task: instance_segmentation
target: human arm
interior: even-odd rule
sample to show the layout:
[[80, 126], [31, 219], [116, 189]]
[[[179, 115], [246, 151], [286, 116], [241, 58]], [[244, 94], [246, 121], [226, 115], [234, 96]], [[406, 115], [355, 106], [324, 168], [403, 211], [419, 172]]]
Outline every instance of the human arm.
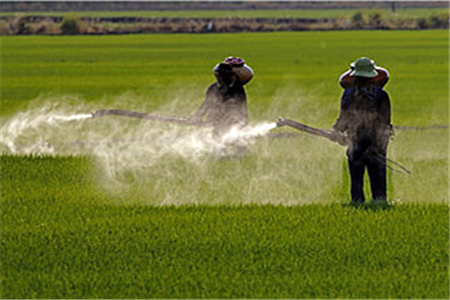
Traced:
[[377, 89], [375, 95], [376, 95], [377, 109], [377, 117], [374, 125], [376, 130], [376, 137], [369, 150], [370, 152], [386, 154], [388, 145], [391, 138], [394, 134], [394, 130], [391, 121], [391, 109], [390, 100], [388, 95], [383, 89]]
[[333, 126], [331, 132], [333, 134], [330, 138], [330, 141], [331, 140], [338, 143], [343, 146], [347, 145], [348, 143], [347, 133], [346, 132], [348, 128], [347, 113], [347, 109], [341, 107], [340, 114], [336, 122]]
[[245, 91], [242, 85], [241, 85], [237, 88], [238, 92], [236, 94], [237, 102], [239, 106], [238, 111], [238, 116], [239, 120], [236, 121], [241, 124], [243, 126], [247, 126], [249, 117], [248, 116], [247, 99]]
[[389, 136], [395, 135], [394, 134], [394, 130], [393, 126], [391, 122], [391, 105], [389, 96], [384, 90], [380, 90], [379, 97], [380, 104], [379, 109], [379, 123], [384, 132], [383, 133]]
[[214, 84], [208, 88], [208, 89], [206, 93], [205, 99], [198, 109], [188, 118], [188, 122], [191, 124], [196, 124], [204, 122], [204, 120], [206, 116], [209, 112], [213, 102]]
[[351, 101], [351, 94], [353, 90], [351, 89], [347, 89], [343, 94], [341, 98], [340, 109], [339, 117], [338, 118], [333, 126], [333, 130], [342, 133], [349, 129], [349, 125], [350, 120], [349, 115], [349, 108]]

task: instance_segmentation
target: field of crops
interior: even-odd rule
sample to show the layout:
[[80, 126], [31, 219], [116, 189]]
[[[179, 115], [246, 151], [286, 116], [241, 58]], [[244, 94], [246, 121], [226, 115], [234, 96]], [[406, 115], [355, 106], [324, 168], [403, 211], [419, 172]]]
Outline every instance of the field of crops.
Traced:
[[[117, 108], [181, 116], [187, 116], [200, 105], [207, 87], [215, 80], [211, 71], [215, 64], [228, 55], [243, 56], [256, 73], [246, 88], [251, 126], [274, 121], [280, 116], [293, 118], [318, 127], [330, 128], [337, 117], [341, 92], [337, 78], [359, 56], [368, 56], [390, 71], [391, 79], [386, 88], [392, 100], [394, 124], [404, 126], [448, 125], [449, 91], [448, 30], [430, 31], [368, 31], [186, 35], [62, 36], [58, 37], [28, 36], [1, 37], [0, 78], [1, 97], [0, 218], [0, 297], [8, 298], [449, 298], [449, 183], [449, 129], [398, 131], [390, 146], [388, 156], [411, 169], [411, 175], [388, 171], [390, 206], [349, 207], [348, 179], [344, 148], [320, 138], [301, 134], [278, 137], [272, 135], [250, 141], [248, 156], [218, 160], [206, 151], [200, 152], [191, 138], [204, 136], [198, 129], [116, 117], [55, 123], [48, 121], [51, 116], [88, 113], [96, 109]], [[289, 129], [281, 128], [272, 133], [293, 133]]]

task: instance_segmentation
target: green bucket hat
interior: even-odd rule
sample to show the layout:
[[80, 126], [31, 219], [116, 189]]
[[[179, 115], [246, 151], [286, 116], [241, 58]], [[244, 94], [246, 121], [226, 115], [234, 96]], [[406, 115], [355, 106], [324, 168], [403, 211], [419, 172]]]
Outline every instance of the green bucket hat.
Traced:
[[372, 78], [378, 75], [378, 73], [375, 69], [375, 65], [374, 61], [364, 57], [362, 57], [355, 62], [350, 65], [353, 70], [350, 74], [350, 76], [357, 76], [361, 77]]

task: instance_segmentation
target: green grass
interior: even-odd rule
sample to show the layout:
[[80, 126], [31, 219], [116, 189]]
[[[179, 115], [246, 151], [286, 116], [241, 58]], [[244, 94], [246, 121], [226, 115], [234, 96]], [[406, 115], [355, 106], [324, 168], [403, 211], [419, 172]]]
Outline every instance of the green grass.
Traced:
[[1, 157], [1, 233], [2, 237], [1, 266], [1, 298], [324, 298], [414, 298], [445, 299], [449, 296], [448, 259], [449, 212], [447, 204], [403, 204], [387, 207], [371, 205], [357, 208], [340, 204], [314, 205], [286, 207], [269, 205], [233, 206], [201, 206], [159, 207], [140, 205], [103, 205], [111, 198], [95, 193], [87, 174], [92, 166], [88, 158], [57, 158]]
[[[134, 93], [139, 103], [148, 106], [149, 110], [178, 98], [185, 98], [187, 103], [185, 109], [191, 111], [199, 104], [207, 87], [214, 79], [211, 70], [216, 63], [228, 55], [239, 55], [245, 58], [255, 71], [255, 79], [247, 86], [251, 117], [259, 119], [274, 102], [302, 106], [309, 101], [315, 110], [312, 121], [321, 126], [329, 126], [334, 120], [341, 90], [338, 83], [339, 75], [348, 69], [348, 64], [363, 55], [374, 58], [379, 65], [387, 67], [393, 76], [386, 88], [393, 100], [393, 114], [395, 123], [406, 125], [425, 125], [431, 123], [448, 124], [448, 30], [431, 31], [368, 31], [244, 34], [182, 35], [140, 35], [85, 37], [1, 37], [1, 114], [6, 115], [16, 111], [20, 105], [40, 96], [78, 95], [87, 101], [98, 101], [103, 98], [111, 99], [125, 93]], [[300, 117], [309, 115], [289, 108], [281, 107], [279, 113], [291, 112]]]
[[318, 10], [314, 9], [306, 10], [219, 10], [215, 11], [207, 10], [204, 11], [200, 10], [190, 11], [186, 10], [182, 11], [120, 11], [114, 12], [110, 11], [106, 12], [29, 12], [21, 13], [1, 12], [0, 16], [25, 15], [33, 15], [44, 16], [48, 15], [55, 16], [102, 17], [120, 17], [124, 16], [131, 17], [149, 17], [196, 18], [225, 18], [230, 17], [253, 18], [349, 18], [357, 12], [368, 14], [375, 12], [381, 13], [384, 17], [392, 19], [428, 17], [437, 14], [448, 13], [448, 9], [444, 8], [410, 8], [406, 9], [397, 9], [395, 13], [388, 9], [340, 9]]
[[[104, 166], [108, 159], [83, 155], [71, 142], [124, 136], [128, 138], [166, 130], [181, 133], [172, 127], [113, 117], [106, 119], [55, 127], [37, 127], [29, 136], [47, 139], [64, 150], [55, 156], [13, 156], [3, 149], [0, 158], [0, 294], [1, 298], [440, 298], [449, 298], [449, 210], [448, 206], [449, 130], [409, 131], [398, 132], [389, 149], [389, 156], [412, 170], [411, 175], [388, 172], [390, 206], [348, 207], [348, 179], [344, 149], [323, 139], [305, 135], [292, 138], [260, 139], [250, 146], [248, 156], [239, 159], [217, 160], [212, 157], [184, 159], [178, 155], [167, 154], [156, 159], [123, 144], [119, 144], [111, 159], [114, 164]], [[35, 36], [0, 37], [0, 115], [2, 125], [22, 111], [21, 120], [36, 117], [51, 105], [79, 113], [110, 107], [188, 116], [200, 104], [208, 85], [215, 80], [210, 70], [221, 59], [231, 54], [243, 56], [255, 71], [255, 78], [247, 87], [250, 121], [275, 121], [278, 115], [300, 120], [312, 125], [329, 128], [337, 118], [340, 93], [338, 78], [356, 58], [366, 55], [391, 72], [391, 79], [386, 88], [393, 102], [393, 122], [398, 125], [424, 126], [449, 123], [448, 108], [448, 31], [381, 31], [182, 35], [77, 36], [51, 37]], [[114, 181], [105, 170], [125, 169]], [[120, 163], [135, 163], [122, 167]]]

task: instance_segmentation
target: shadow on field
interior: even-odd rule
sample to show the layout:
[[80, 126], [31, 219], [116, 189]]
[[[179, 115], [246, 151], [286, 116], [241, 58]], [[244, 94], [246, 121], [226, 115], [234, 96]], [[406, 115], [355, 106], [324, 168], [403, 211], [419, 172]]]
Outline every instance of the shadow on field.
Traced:
[[354, 203], [354, 202], [342, 204], [343, 208], [348, 208], [361, 210], [368, 211], [372, 211], [376, 212], [377, 211], [384, 211], [393, 210], [395, 206], [394, 205], [393, 203], [376, 201], [370, 201], [372, 202], [360, 203]]

